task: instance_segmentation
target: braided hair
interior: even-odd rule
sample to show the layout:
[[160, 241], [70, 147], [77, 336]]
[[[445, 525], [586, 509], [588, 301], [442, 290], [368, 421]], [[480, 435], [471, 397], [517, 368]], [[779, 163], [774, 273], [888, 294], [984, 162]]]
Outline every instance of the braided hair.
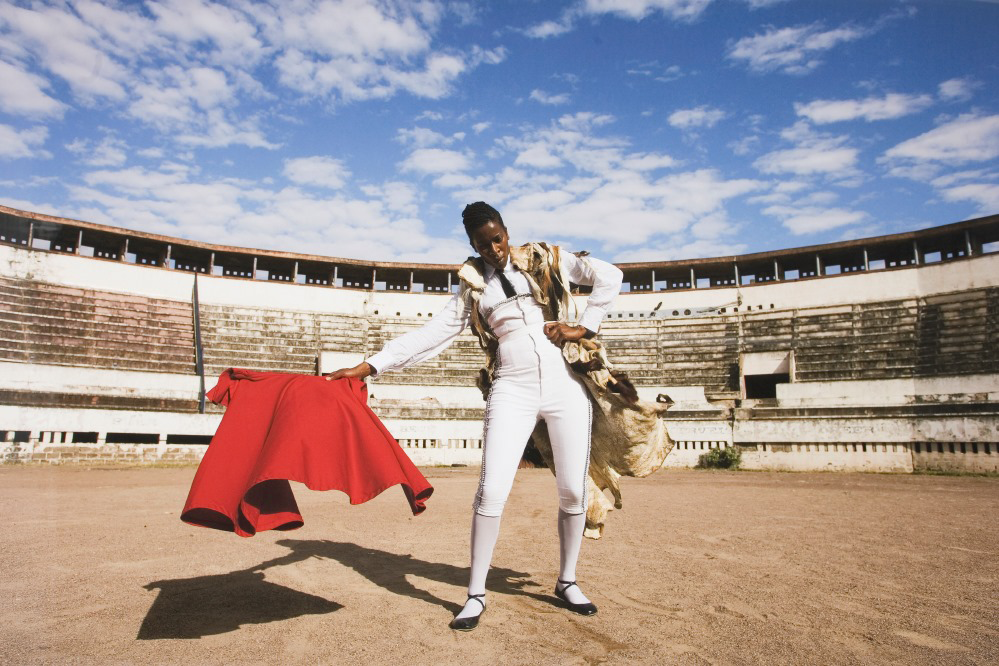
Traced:
[[493, 221], [497, 222], [505, 229], [506, 227], [500, 214], [495, 208], [484, 202], [480, 201], [466, 205], [462, 213], [463, 224], [470, 240], [472, 240], [473, 233], [479, 228]]

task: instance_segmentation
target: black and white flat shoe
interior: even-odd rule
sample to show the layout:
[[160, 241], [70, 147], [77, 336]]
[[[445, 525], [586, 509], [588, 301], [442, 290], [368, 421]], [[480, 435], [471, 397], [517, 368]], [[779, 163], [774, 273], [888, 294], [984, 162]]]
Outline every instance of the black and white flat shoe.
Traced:
[[478, 615], [462, 618], [456, 618], [452, 620], [449, 626], [451, 629], [459, 631], [470, 631], [476, 628], [479, 622], [479, 619], [486, 608], [485, 602], [483, 600], [484, 594], [468, 595], [468, 599], [473, 599], [482, 605], [482, 609]]
[[[574, 585], [576, 585], [576, 581], [563, 581], [559, 579], [554, 591], [557, 597], [561, 599], [569, 610], [575, 613], [586, 616], [590, 616], [597, 613], [597, 607], [592, 603], [586, 603], [578, 604], [570, 602], [565, 595], [565, 590]], [[559, 585], [564, 585], [560, 590]]]

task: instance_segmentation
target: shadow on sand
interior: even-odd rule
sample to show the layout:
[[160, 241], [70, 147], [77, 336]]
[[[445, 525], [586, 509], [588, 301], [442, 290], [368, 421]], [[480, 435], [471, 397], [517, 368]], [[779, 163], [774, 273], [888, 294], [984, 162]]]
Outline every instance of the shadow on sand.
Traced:
[[[245, 624], [257, 624], [285, 620], [305, 615], [332, 613], [344, 606], [327, 599], [265, 581], [264, 571], [270, 568], [294, 564], [312, 558], [335, 560], [388, 591], [443, 607], [456, 614], [461, 608], [461, 604], [444, 600], [410, 582], [410, 576], [461, 587], [467, 582], [468, 568], [416, 559], [409, 555], [402, 555], [341, 542], [285, 539], [276, 543], [290, 549], [289, 553], [247, 569], [222, 574], [151, 582], [143, 588], [159, 591], [138, 632], [137, 640], [172, 639], [189, 639], [230, 632]], [[539, 585], [529, 580], [527, 573], [495, 567], [490, 570], [488, 587], [491, 592], [528, 596], [551, 604], [551, 597], [526, 590]]]

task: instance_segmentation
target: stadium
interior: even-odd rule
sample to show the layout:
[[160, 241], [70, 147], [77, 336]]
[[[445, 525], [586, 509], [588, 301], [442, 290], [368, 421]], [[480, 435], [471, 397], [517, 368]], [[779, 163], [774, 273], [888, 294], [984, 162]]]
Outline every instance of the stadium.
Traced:
[[[729, 257], [621, 264], [626, 283], [600, 333], [612, 360], [650, 401], [666, 395], [676, 404], [666, 414], [667, 429], [676, 445], [666, 465], [690, 468], [706, 450], [738, 446], [745, 468], [762, 470], [911, 472], [919, 470], [997, 472], [999, 463], [999, 214], [895, 235]], [[221, 418], [221, 409], [205, 401], [205, 389], [228, 367], [312, 374], [350, 365], [379, 350], [384, 342], [432, 318], [457, 287], [456, 265], [386, 263], [214, 245], [0, 207], [0, 450], [7, 463], [186, 463], [199, 461]], [[483, 399], [474, 382], [485, 357], [468, 331], [439, 358], [369, 383], [370, 404], [417, 465], [476, 465], [481, 455]]]

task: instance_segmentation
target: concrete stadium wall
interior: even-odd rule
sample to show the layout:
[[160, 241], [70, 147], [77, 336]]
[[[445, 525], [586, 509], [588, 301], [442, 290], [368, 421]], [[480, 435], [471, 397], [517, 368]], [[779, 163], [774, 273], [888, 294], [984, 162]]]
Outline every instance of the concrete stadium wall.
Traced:
[[[999, 471], [998, 378], [994, 357], [968, 359], [988, 371], [976, 374], [955, 365], [954, 375], [795, 381], [778, 385], [774, 401], [747, 401], [713, 386], [661, 381], [691, 376], [708, 361], [692, 352], [689, 371], [664, 344], [688, 347], [706, 336], [722, 347], [718, 357], [745, 363], [746, 350], [730, 347], [746, 334], [739, 327], [756, 327], [765, 332], [751, 348], [760, 355], [785, 350], [793, 336], [781, 330], [811, 316], [842, 316], [843, 330], [851, 330], [854, 308], [891, 302], [912, 303], [899, 326], [913, 327], [932, 299], [942, 299], [944, 309], [954, 295], [994, 293], [999, 285], [999, 253], [911, 268], [733, 287], [621, 295], [606, 323], [602, 338], [648, 399], [667, 392], [677, 403], [667, 416], [668, 431], [678, 444], [668, 464], [687, 467], [711, 447], [740, 446], [747, 468], [906, 471], [929, 469]], [[191, 348], [184, 363], [150, 368], [151, 361], [83, 356], [61, 364], [14, 356], [19, 343], [13, 339], [10, 356], [0, 362], [0, 452], [7, 461], [173, 462], [199, 459], [205, 444], [174, 442], [213, 434], [221, 412], [193, 413], [202, 388]], [[419, 325], [443, 307], [449, 295], [370, 291], [199, 275], [197, 281], [206, 349], [207, 388], [214, 384], [214, 374], [231, 365], [314, 373], [324, 351], [333, 354], [329, 361], [362, 358], [393, 336]], [[376, 379], [371, 386], [372, 406], [418, 464], [476, 464], [480, 458], [482, 398], [473, 381], [483, 356], [467, 332], [441, 360]], [[139, 297], [190, 309], [196, 284], [193, 273], [0, 245], [0, 279], [82, 290], [76, 299], [95, 293]], [[957, 315], [974, 318], [979, 327], [964, 341], [939, 343], [940, 348], [992, 350], [999, 339], [999, 313], [984, 295]], [[73, 442], [73, 433], [96, 433], [94, 442]], [[129, 432], [155, 441], [123, 442]]]

